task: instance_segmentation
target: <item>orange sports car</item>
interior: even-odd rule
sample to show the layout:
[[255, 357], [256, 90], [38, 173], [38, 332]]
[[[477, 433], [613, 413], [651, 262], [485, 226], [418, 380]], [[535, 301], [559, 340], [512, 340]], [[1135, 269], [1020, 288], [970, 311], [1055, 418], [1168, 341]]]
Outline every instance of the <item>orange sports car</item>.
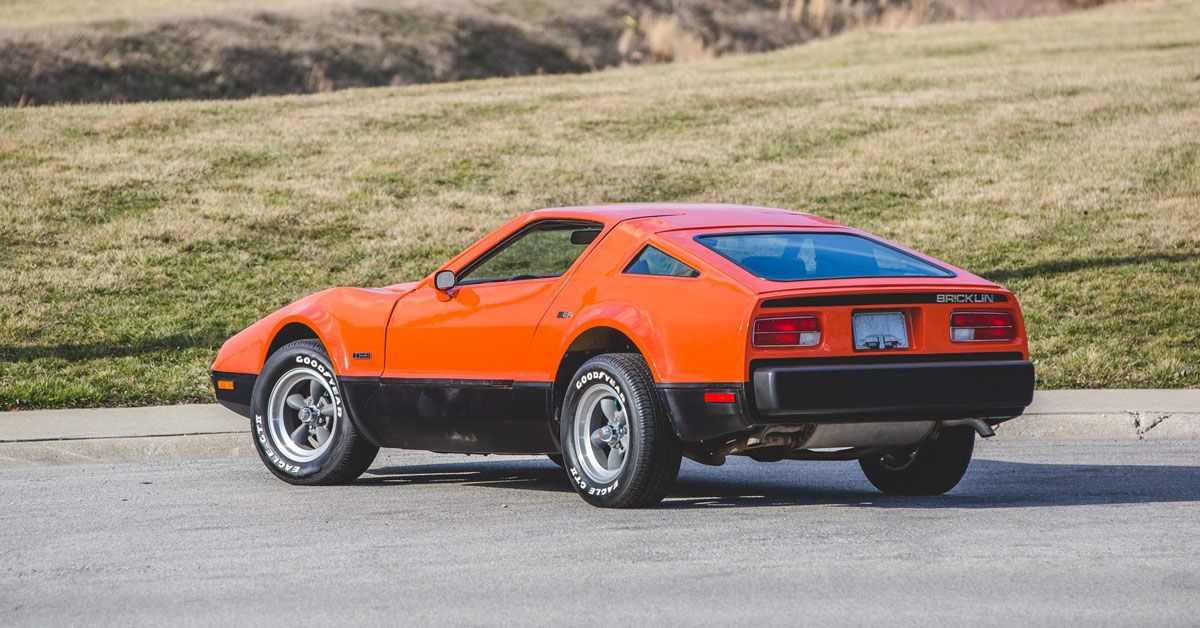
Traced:
[[381, 446], [464, 453], [546, 455], [562, 466], [579, 495], [594, 506], [641, 507], [662, 500], [676, 478], [683, 457], [714, 466], [737, 454], [760, 461], [857, 459], [870, 482], [886, 494], [940, 494], [956, 486], [969, 465], [976, 433], [990, 437], [996, 424], [1020, 415], [1031, 400], [1035, 380], [1021, 311], [1012, 293], [984, 279], [896, 244], [816, 216], [775, 209], [720, 205], [632, 204], [538, 210], [519, 216], [419, 281], [380, 288], [334, 288], [307, 297], [260, 320], [225, 343], [212, 368], [217, 401], [251, 419], [254, 443], [268, 469], [293, 484], [348, 483], [369, 468]]

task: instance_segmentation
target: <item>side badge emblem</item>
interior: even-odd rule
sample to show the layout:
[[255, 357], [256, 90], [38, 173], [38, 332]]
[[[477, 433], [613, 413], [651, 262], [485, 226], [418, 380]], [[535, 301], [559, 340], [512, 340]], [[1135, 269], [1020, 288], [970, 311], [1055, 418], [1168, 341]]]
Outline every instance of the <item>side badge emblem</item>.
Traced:
[[558, 311], [557, 314], [557, 318], [563, 319], [564, 318], [570, 318], [574, 315], [569, 311]]
[[356, 360], [367, 360], [371, 359], [372, 354], [369, 352], [356, 352], [352, 354], [352, 358]]

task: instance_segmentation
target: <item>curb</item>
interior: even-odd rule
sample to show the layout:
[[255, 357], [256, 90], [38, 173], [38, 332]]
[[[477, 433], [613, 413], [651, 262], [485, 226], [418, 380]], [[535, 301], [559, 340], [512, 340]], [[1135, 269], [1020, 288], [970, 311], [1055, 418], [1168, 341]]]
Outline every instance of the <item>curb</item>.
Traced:
[[1067, 390], [1037, 391], [1033, 402], [1022, 416], [999, 427], [996, 432], [1000, 437], [1042, 439], [1200, 440], [1200, 389], [1078, 389]]
[[1120, 412], [1120, 413], [1026, 414], [997, 428], [997, 438], [1012, 439], [1077, 440], [1200, 440], [1200, 412], [1186, 413]]
[[[0, 413], [0, 468], [29, 464], [61, 464], [245, 456], [250, 450], [248, 420], [215, 404], [194, 404], [173, 406], [28, 411]], [[1174, 390], [1107, 390], [1037, 391], [1033, 403], [1022, 417], [999, 426], [996, 433], [999, 439], [1076, 440], [1200, 440], [1200, 389]]]
[[189, 460], [244, 457], [252, 458], [256, 456], [247, 431], [238, 433], [205, 434], [120, 438], [107, 438], [46, 441], [28, 441], [0, 443], [0, 468], [7, 468], [37, 465], [98, 464], [142, 461]]
[[0, 413], [0, 467], [13, 467], [34, 464], [66, 464], [107, 463], [154, 460], [206, 459], [254, 455], [250, 444], [248, 420], [216, 404], [190, 404], [171, 406], [27, 411]]
[[1033, 402], [1026, 410], [1025, 415], [1068, 415], [1072, 414], [1103, 415], [1124, 413], [1200, 415], [1200, 389], [1073, 389], [1061, 390], [1036, 391]]
[[250, 429], [248, 420], [215, 404], [186, 404], [186, 405], [121, 408], [42, 410], [0, 413], [0, 443], [176, 436], [246, 432]]

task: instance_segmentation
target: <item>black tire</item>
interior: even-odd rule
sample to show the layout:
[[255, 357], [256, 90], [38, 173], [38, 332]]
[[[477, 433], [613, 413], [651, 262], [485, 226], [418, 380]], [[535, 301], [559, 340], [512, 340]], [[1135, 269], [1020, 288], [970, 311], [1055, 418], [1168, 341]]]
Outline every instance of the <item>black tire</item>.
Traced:
[[[644, 507], [658, 503], [667, 493], [677, 477], [682, 457], [682, 446], [672, 428], [657, 393], [651, 373], [644, 359], [638, 354], [620, 353], [596, 356], [585, 363], [570, 381], [563, 404], [560, 428], [565, 467], [572, 485], [585, 501], [597, 507], [625, 508]], [[581, 401], [603, 393], [608, 390], [615, 391], [622, 423], [627, 429], [619, 469], [614, 470], [616, 476], [606, 481], [593, 478], [579, 459], [588, 453], [578, 451], [574, 440], [576, 412]], [[600, 386], [606, 387], [601, 391], [588, 392]]]
[[[354, 426], [343, 398], [332, 365], [324, 348], [319, 341], [306, 339], [289, 343], [270, 356], [256, 381], [251, 401], [254, 414], [251, 431], [256, 450], [263, 462], [274, 475], [288, 483], [300, 485], [331, 485], [351, 482], [368, 469], [378, 452], [378, 447], [368, 442]], [[273, 390], [283, 377], [303, 375], [302, 371], [319, 375], [326, 382], [321, 395], [323, 407], [332, 407], [328, 443], [321, 454], [310, 460], [298, 460], [274, 440], [281, 436], [272, 433], [269, 406]], [[297, 424], [298, 418], [292, 417], [292, 424]], [[288, 391], [284, 390], [279, 394], [286, 395]]]
[[922, 443], [913, 449], [860, 459], [860, 465], [867, 478], [877, 489], [886, 494], [918, 496], [923, 495], [940, 495], [954, 488], [965, 474], [971, 460], [975, 439], [975, 429], [968, 427], [955, 427], [942, 430], [936, 438]]
[[547, 454], [547, 458], [557, 466], [565, 468], [563, 456], [560, 454]]

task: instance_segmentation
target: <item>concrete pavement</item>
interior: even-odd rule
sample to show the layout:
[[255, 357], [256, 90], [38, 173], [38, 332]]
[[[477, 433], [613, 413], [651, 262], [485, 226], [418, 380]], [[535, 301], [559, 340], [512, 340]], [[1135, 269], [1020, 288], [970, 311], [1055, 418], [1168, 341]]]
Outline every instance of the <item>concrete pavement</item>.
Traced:
[[717, 469], [685, 462], [678, 484], [660, 508], [636, 511], [604, 511], [587, 506], [570, 490], [563, 471], [544, 459], [454, 456], [409, 452], [384, 452], [361, 482], [345, 487], [292, 487], [273, 478], [251, 452], [235, 458], [130, 461], [0, 469], [0, 626], [142, 625], [661, 625], [1157, 625], [1194, 626], [1200, 614], [1200, 533], [1200, 441], [1126, 440], [1033, 440], [996, 438], [981, 442], [963, 484], [936, 499], [887, 497], [874, 492], [853, 462], [755, 462], [740, 457]]

